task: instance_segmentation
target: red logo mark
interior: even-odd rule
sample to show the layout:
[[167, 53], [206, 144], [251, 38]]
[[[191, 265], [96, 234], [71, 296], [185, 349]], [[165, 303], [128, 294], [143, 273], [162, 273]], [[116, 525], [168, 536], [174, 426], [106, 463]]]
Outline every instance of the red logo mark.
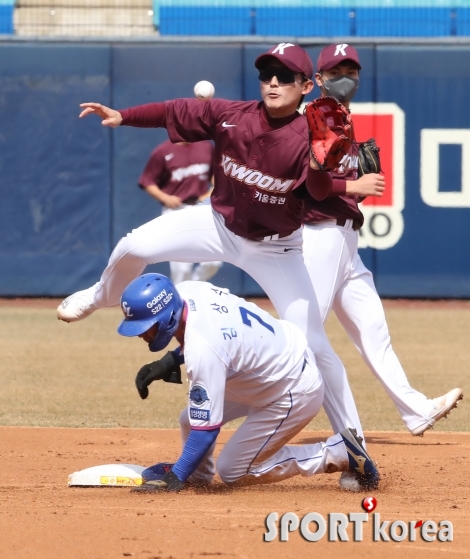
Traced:
[[423, 521], [422, 520], [418, 521], [415, 525], [415, 528], [421, 527], [423, 523]]
[[377, 501], [374, 497], [370, 496], [363, 499], [362, 503], [362, 507], [366, 512], [370, 513], [374, 511], [377, 506]]
[[380, 156], [382, 169], [387, 183], [387, 187], [382, 198], [376, 199], [373, 197], [368, 197], [363, 203], [369, 205], [392, 206], [393, 202], [394, 171], [393, 164], [393, 131], [394, 123], [392, 114], [359, 114], [354, 116], [355, 133], [357, 141], [361, 142], [373, 137], [376, 139], [377, 144], [380, 148]]

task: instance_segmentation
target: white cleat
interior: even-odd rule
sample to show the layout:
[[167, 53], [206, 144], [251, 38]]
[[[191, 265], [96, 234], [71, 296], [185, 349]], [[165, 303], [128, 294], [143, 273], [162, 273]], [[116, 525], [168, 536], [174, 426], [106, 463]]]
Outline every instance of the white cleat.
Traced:
[[97, 308], [92, 301], [91, 293], [89, 292], [94, 288], [89, 288], [75, 293], [66, 298], [57, 308], [57, 315], [58, 319], [68, 323], [82, 320], [94, 312]]
[[343, 471], [340, 477], [339, 482], [340, 489], [347, 491], [355, 492], [359, 492], [363, 490], [361, 486], [354, 473], [349, 471]]
[[411, 434], [415, 436], [422, 436], [426, 430], [431, 429], [436, 422], [442, 418], [447, 416], [453, 408], [457, 407], [459, 401], [464, 397], [461, 389], [455, 388], [446, 394], [432, 400], [433, 406], [428, 422], [420, 426], [410, 430]]

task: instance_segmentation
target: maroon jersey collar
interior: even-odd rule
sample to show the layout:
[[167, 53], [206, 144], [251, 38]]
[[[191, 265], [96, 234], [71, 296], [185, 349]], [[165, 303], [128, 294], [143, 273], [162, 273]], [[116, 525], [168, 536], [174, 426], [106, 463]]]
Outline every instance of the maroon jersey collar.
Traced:
[[301, 116], [296, 110], [293, 114], [283, 118], [274, 118], [270, 117], [263, 102], [262, 104], [260, 114], [260, 124], [263, 131], [265, 133], [278, 129], [290, 123], [296, 119]]

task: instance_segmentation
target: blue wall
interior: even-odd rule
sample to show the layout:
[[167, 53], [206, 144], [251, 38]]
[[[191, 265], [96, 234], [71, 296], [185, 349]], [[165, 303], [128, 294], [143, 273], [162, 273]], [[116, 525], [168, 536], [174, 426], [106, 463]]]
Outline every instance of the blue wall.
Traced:
[[470, 11], [469, 7], [397, 6], [357, 6], [355, 2], [336, 2], [334, 7], [307, 2], [308, 5], [288, 5], [294, 2], [276, 2], [275, 6], [268, 1], [258, 0], [251, 2], [234, 2], [230, 0], [220, 2], [218, 6], [191, 5], [181, 0], [154, 0], [154, 21], [161, 35], [210, 36], [233, 35], [237, 36], [248, 35], [288, 37], [421, 37], [469, 36], [470, 31]]
[[[470, 112], [465, 110], [470, 86], [470, 75], [466, 70], [470, 49], [451, 47], [446, 49], [438, 48], [381, 47], [377, 49], [376, 72], [377, 96], [380, 101], [397, 103], [404, 111], [406, 120], [405, 149], [405, 203], [403, 213], [405, 226], [403, 235], [395, 246], [387, 250], [376, 251], [376, 280], [379, 291], [384, 295], [417, 296], [470, 297], [470, 251], [466, 244], [470, 234], [470, 203], [465, 207], [432, 207], [424, 202], [420, 191], [425, 185], [420, 176], [420, 162], [430, 165], [434, 162], [427, 159], [429, 155], [421, 149], [420, 134], [425, 129], [449, 129], [470, 130]], [[464, 177], [463, 160], [458, 161], [443, 149], [440, 154], [439, 192], [444, 192], [450, 188], [456, 192], [464, 189], [470, 196], [470, 176]], [[453, 167], [457, 164], [457, 178]], [[454, 184], [449, 184], [453, 177]]]
[[0, 239], [0, 294], [5, 295], [31, 295], [65, 293], [96, 280], [97, 273], [106, 263], [110, 248], [110, 197], [111, 191], [110, 162], [111, 132], [89, 121], [77, 121], [78, 103], [90, 98], [111, 102], [110, 71], [110, 49], [106, 47], [27, 45], [0, 45]]
[[[137, 187], [137, 180], [152, 148], [166, 138], [166, 131], [128, 128], [111, 130], [101, 127], [97, 118], [78, 120], [79, 102], [94, 100], [117, 108], [178, 97], [191, 97], [194, 83], [204, 78], [214, 83], [217, 96], [232, 99], [251, 99], [260, 97], [253, 61], [269, 45], [213, 44], [196, 43], [188, 45], [164, 44], [110, 45], [14, 43], [0, 44], [0, 292], [0, 296], [63, 296], [97, 281], [113, 247], [123, 234], [159, 214], [161, 207]], [[463, 163], [468, 146], [450, 142], [439, 147], [439, 192], [462, 193], [457, 206], [428, 204], [423, 197], [422, 168], [426, 169], [427, 154], [421, 151], [422, 130], [457, 129], [470, 132], [470, 115], [467, 109], [470, 78], [467, 70], [470, 47], [366, 47], [359, 47], [363, 70], [356, 102], [394, 103], [404, 112], [405, 176], [404, 204], [400, 211], [404, 225], [403, 234], [387, 248], [371, 248], [373, 241], [360, 251], [364, 262], [374, 273], [380, 294], [395, 297], [470, 297], [470, 255], [465, 243], [470, 236], [470, 193], [470, 176]], [[213, 281], [244, 295], [259, 295], [260, 289], [245, 273], [226, 264]], [[320, 47], [307, 48], [315, 62]], [[167, 273], [166, 263], [156, 268]]]
[[7, 2], [0, 2], [0, 34], [4, 34], [8, 35], [13, 34], [14, 31], [13, 24], [14, 0], [7, 0]]

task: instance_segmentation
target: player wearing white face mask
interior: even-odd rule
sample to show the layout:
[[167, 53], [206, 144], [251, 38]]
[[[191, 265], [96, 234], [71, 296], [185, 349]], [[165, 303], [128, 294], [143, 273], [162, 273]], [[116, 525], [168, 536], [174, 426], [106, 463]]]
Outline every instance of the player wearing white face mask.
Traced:
[[[384, 176], [373, 173], [357, 178], [357, 144], [352, 146], [351, 152], [334, 172], [331, 191], [305, 200], [303, 255], [318, 299], [323, 322], [332, 308], [363, 358], [395, 404], [405, 425], [413, 435], [421, 435], [449, 412], [462, 397], [462, 391], [457, 388], [438, 398], [430, 399], [412, 388], [398, 359], [393, 350], [382, 304], [376, 290], [371, 273], [364, 265], [358, 253], [358, 230], [363, 226], [363, 216], [357, 203], [366, 196], [381, 197], [385, 189]], [[318, 57], [315, 81], [321, 87], [322, 96], [332, 96], [348, 107], [359, 86], [360, 61], [357, 51], [351, 45], [333, 44], [323, 49]], [[347, 480], [347, 474], [342, 477], [342, 487], [357, 490], [355, 480]], [[355, 413], [354, 401], [344, 405]], [[335, 385], [335, 392], [341, 393], [341, 385]]]

